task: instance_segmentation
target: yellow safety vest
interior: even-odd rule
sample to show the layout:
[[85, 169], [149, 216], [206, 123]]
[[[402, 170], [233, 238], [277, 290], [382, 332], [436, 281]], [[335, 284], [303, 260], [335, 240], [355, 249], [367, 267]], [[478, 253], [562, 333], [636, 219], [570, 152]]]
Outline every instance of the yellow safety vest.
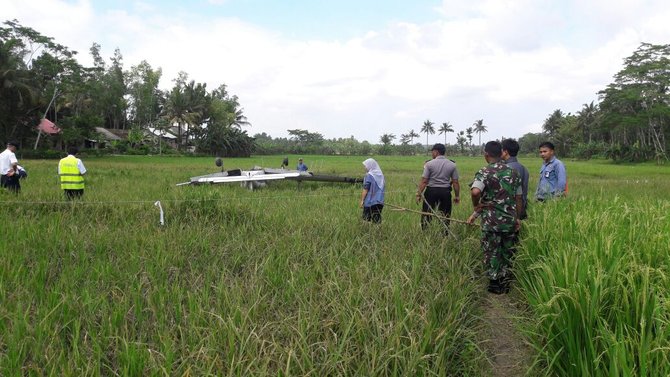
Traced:
[[59, 165], [60, 174], [61, 189], [68, 190], [75, 190], [84, 189], [84, 178], [80, 172], [77, 163], [77, 158], [71, 155], [60, 160]]

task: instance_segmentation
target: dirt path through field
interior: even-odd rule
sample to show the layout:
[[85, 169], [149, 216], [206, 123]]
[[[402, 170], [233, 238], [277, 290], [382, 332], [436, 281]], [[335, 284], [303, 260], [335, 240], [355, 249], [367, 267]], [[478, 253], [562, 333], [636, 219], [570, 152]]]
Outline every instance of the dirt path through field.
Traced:
[[486, 324], [485, 333], [486, 341], [484, 345], [487, 355], [492, 365], [492, 376], [499, 377], [524, 376], [528, 370], [532, 359], [532, 350], [529, 345], [525, 343], [523, 336], [516, 327], [521, 311], [517, 306], [517, 302], [514, 294], [495, 295], [487, 293], [483, 301], [483, 318]]

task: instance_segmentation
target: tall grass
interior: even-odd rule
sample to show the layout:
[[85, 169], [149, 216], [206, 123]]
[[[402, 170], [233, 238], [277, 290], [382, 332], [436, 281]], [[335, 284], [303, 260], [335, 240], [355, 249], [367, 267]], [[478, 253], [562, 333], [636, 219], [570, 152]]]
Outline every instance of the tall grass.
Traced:
[[[359, 187], [310, 183], [279, 183], [263, 191], [249, 192], [237, 186], [174, 187], [175, 183], [212, 170], [210, 159], [107, 158], [85, 160], [90, 173], [83, 202], [63, 203], [52, 161], [22, 161], [31, 174], [20, 197], [2, 193], [0, 243], [0, 375], [414, 375], [481, 375], [487, 373], [478, 344], [478, 297], [482, 291], [476, 233], [454, 226], [458, 241], [442, 238], [438, 227], [421, 234], [417, 217], [385, 211], [381, 227], [359, 221]], [[389, 183], [388, 201], [410, 206], [423, 159], [380, 159]], [[362, 175], [362, 159], [332, 158], [317, 162], [323, 172]], [[159, 226], [154, 200], [161, 200], [166, 212], [166, 226]], [[229, 168], [253, 164], [269, 165], [266, 161], [226, 161]], [[461, 208], [458, 216], [463, 217], [468, 209]]]
[[635, 170], [625, 166], [615, 170], [607, 165], [591, 166], [576, 164], [581, 181], [572, 180], [576, 193], [568, 198], [532, 208], [531, 217], [517, 264], [517, 274], [523, 295], [529, 303], [531, 312], [529, 332], [539, 355], [536, 373], [554, 376], [670, 376], [670, 232], [669, 169], [661, 167], [639, 166]]
[[[385, 209], [381, 227], [361, 222], [358, 208], [359, 186], [282, 182], [252, 193], [237, 186], [174, 187], [177, 182], [215, 170], [212, 159], [117, 157], [84, 160], [90, 172], [83, 202], [63, 203], [53, 161], [21, 161], [31, 174], [18, 198], [0, 190], [0, 339], [0, 375], [446, 375], [479, 376], [491, 373], [480, 348], [480, 299], [484, 293], [477, 231], [453, 224], [454, 238], [444, 239], [437, 223], [429, 232], [420, 232], [418, 217]], [[563, 200], [531, 206], [516, 266], [519, 291], [529, 304], [528, 333], [539, 359], [530, 374], [569, 376], [634, 375], [669, 375], [669, 218], [670, 170], [650, 165], [616, 166], [601, 162], [568, 162], [571, 195]], [[413, 198], [424, 157], [379, 157], [388, 182], [387, 202], [413, 208]], [[317, 172], [361, 176], [363, 158], [303, 156]], [[454, 217], [465, 218], [470, 212], [466, 185], [483, 162], [482, 158], [459, 158], [463, 204], [454, 208]], [[282, 157], [225, 160], [226, 168], [279, 165]], [[531, 169], [531, 192], [540, 159], [521, 159]], [[166, 213], [166, 226], [159, 226], [155, 200], [160, 200]]]

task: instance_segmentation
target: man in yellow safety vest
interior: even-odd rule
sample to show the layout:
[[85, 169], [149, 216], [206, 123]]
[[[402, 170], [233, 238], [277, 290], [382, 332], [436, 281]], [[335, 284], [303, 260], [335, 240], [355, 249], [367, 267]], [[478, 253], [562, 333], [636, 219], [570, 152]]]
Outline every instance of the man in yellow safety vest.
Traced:
[[58, 167], [58, 173], [60, 177], [61, 189], [63, 189], [67, 199], [70, 200], [82, 197], [84, 192], [84, 179], [83, 175], [87, 173], [83, 163], [79, 158], [75, 157], [78, 152], [77, 147], [68, 147], [68, 156], [60, 160]]

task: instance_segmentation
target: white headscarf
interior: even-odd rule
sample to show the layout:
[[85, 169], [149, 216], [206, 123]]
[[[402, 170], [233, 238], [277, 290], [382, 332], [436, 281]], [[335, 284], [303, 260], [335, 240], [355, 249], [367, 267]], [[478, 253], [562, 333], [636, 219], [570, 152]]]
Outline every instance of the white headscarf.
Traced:
[[385, 184], [384, 176], [382, 172], [378, 163], [374, 159], [370, 158], [362, 162], [368, 172], [373, 178], [381, 190], [384, 188], [384, 182]]

